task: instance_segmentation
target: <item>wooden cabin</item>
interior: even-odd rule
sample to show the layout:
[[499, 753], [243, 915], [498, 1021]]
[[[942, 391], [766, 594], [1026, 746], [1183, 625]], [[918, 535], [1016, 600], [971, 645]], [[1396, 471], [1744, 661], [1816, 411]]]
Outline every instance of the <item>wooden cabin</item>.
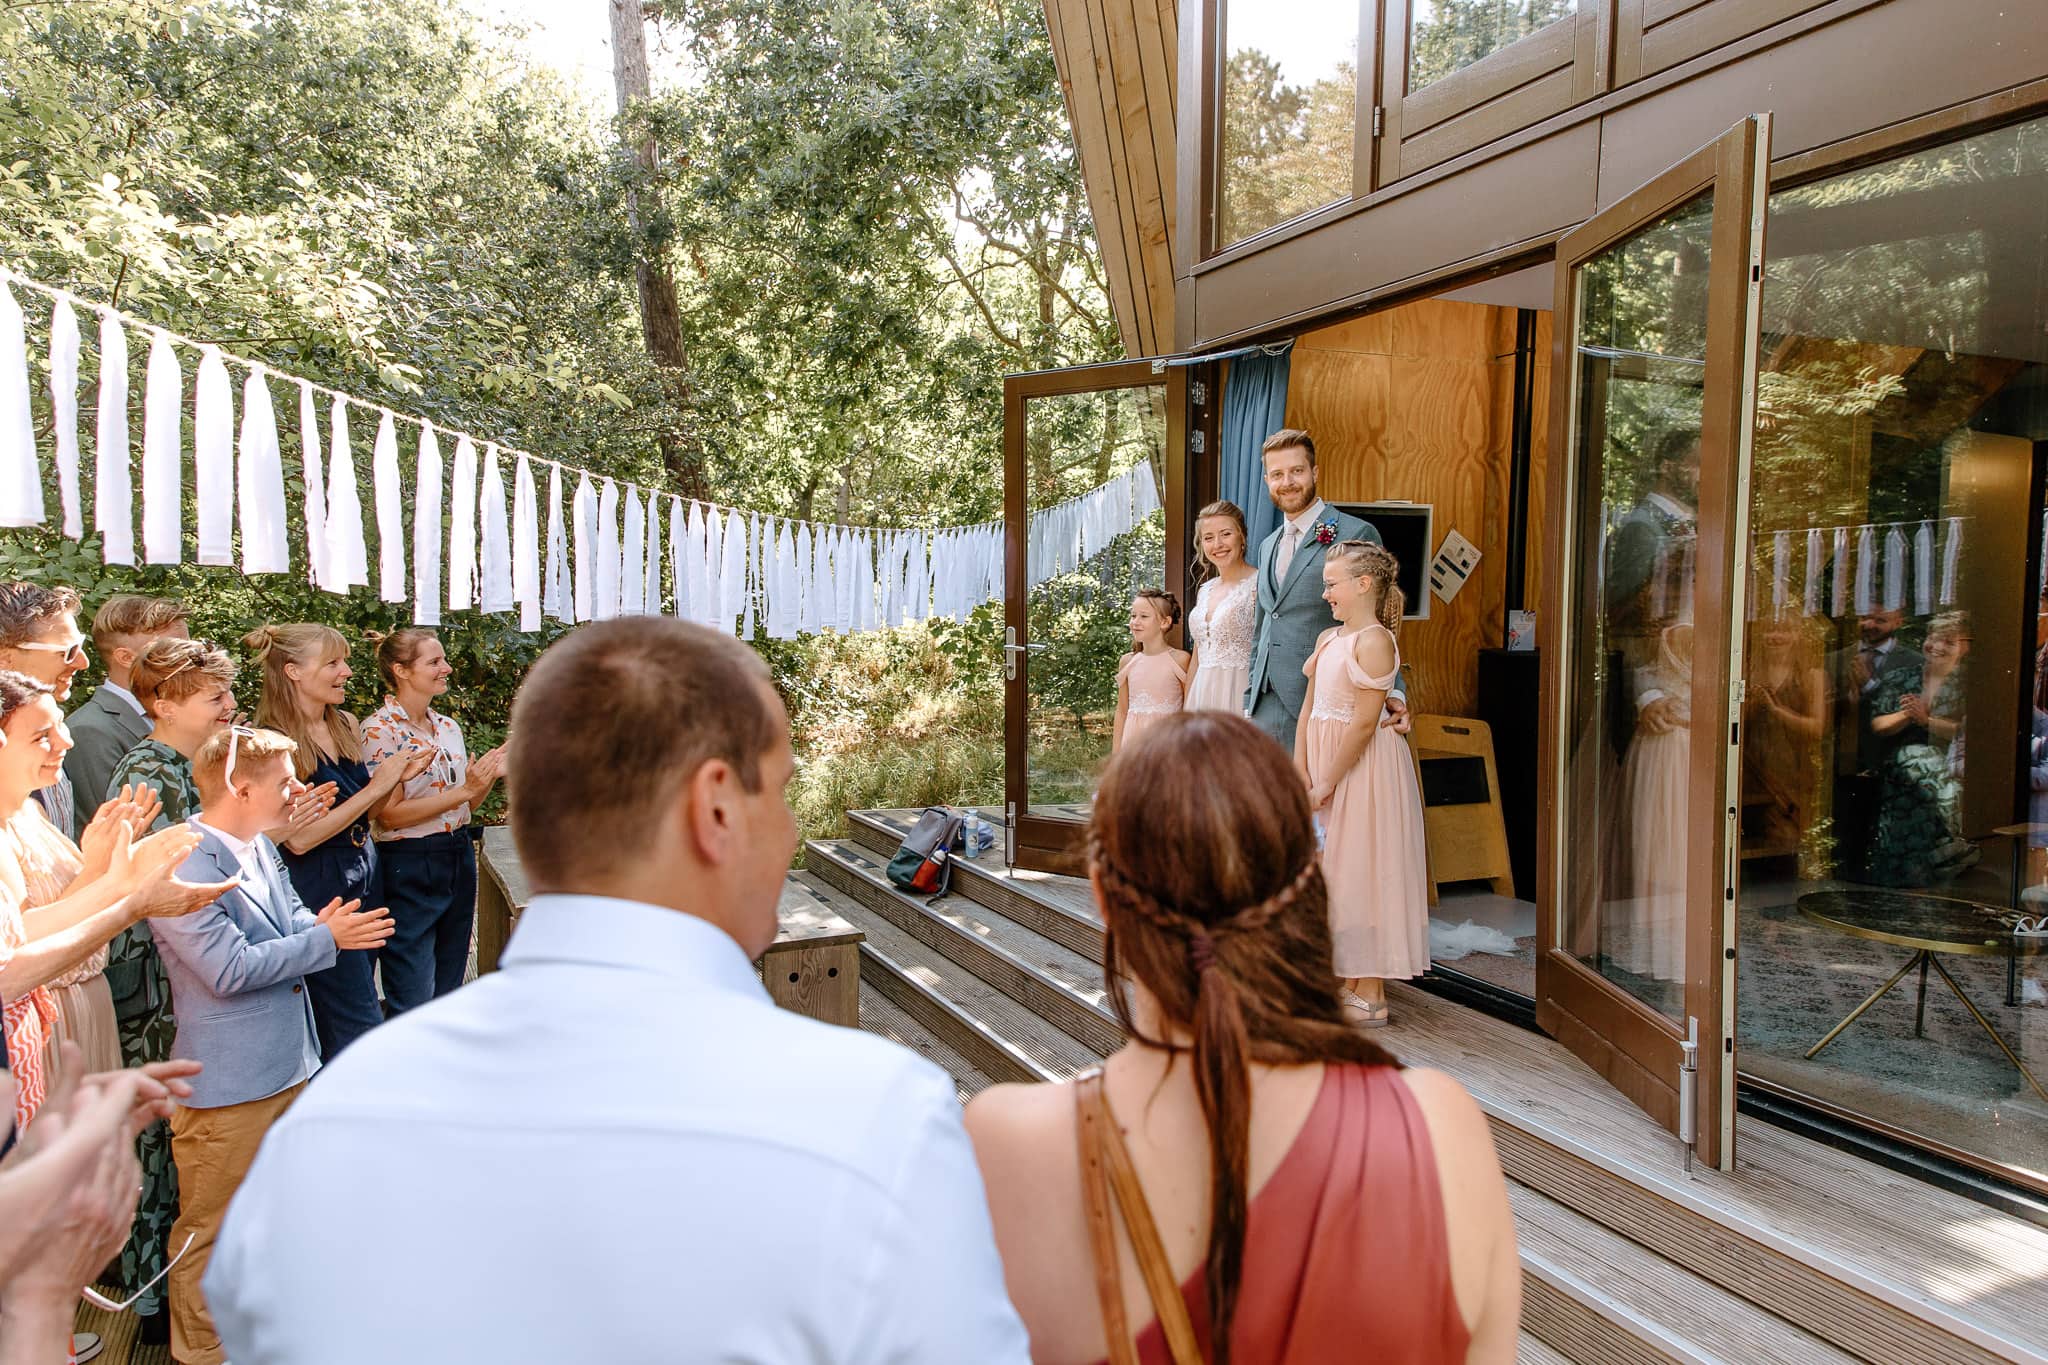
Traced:
[[[1103, 995], [1100, 918], [1074, 871], [1131, 587], [1159, 582], [1191, 601], [1193, 513], [1228, 496], [1268, 530], [1257, 446], [1282, 424], [1315, 434], [1323, 494], [1378, 524], [1417, 587], [1401, 637], [1430, 823], [1440, 949], [1429, 977], [1393, 988], [1395, 1050], [1460, 1076], [1490, 1114], [1519, 1215], [1528, 1361], [2048, 1361], [2048, 939], [2014, 931], [2047, 908], [2048, 732], [2048, 11], [2000, 0], [1051, 0], [1045, 7], [1129, 363], [1010, 377], [1006, 386], [1008, 764], [1001, 847], [962, 865], [953, 894], [925, 904], [893, 892], [880, 873], [907, 813], [852, 812], [850, 839], [814, 843], [798, 886], [861, 929], [863, 1025], [925, 1050], [961, 1084], [1067, 1077], [1120, 1043]], [[1158, 473], [1164, 515], [1078, 563], [1033, 546], [1031, 518], [1142, 458]], [[1480, 556], [1454, 596], [1431, 591], [1425, 569], [1456, 535]]]

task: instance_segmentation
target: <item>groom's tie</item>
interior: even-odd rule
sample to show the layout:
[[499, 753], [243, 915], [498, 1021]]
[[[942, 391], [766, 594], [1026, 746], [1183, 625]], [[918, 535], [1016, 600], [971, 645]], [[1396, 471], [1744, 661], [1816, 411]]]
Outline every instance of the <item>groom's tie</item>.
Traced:
[[1289, 524], [1284, 533], [1275, 565], [1275, 588], [1276, 592], [1286, 582], [1288, 571], [1299, 544], [1300, 530], [1297, 526]]

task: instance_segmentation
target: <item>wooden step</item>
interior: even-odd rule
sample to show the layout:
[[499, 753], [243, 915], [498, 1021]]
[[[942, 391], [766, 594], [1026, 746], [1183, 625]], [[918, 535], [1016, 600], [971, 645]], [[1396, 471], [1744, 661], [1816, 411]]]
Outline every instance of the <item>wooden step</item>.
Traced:
[[1573, 1365], [1569, 1358], [1524, 1330], [1519, 1337], [1517, 1355], [1517, 1365]]
[[886, 879], [886, 862], [869, 847], [847, 840], [813, 840], [806, 847], [808, 870], [849, 898], [879, 914], [929, 948], [946, 957], [1103, 1056], [1122, 1045], [1122, 1032], [1109, 1008], [1099, 965], [958, 893], [928, 898], [903, 893]]
[[[954, 873], [954, 893], [961, 895], [1099, 965], [1103, 959], [1102, 928], [1086, 880], [1052, 874], [1010, 870], [1003, 865], [999, 832], [997, 845], [975, 858], [957, 860]], [[899, 846], [919, 812], [912, 810], [847, 811], [850, 840], [881, 856], [883, 865]], [[1001, 811], [983, 809], [980, 813], [1000, 828]]]
[[932, 949], [882, 915], [807, 869], [794, 875], [836, 896], [843, 917], [864, 931], [862, 981], [864, 991], [871, 984], [939, 1040], [995, 1081], [1063, 1080], [1100, 1061], [1101, 1055], [1012, 999], [1002, 991]]
[[923, 1027], [879, 990], [863, 991], [860, 1008], [862, 1029], [917, 1052], [943, 1069], [952, 1077], [963, 1104], [993, 1082], [987, 1074], [976, 1068], [951, 1047]]
[[1725, 1361], [1742, 1365], [1853, 1365], [1855, 1358], [1543, 1195], [1511, 1181], [1509, 1188], [1524, 1276], [1524, 1330], [1584, 1365], [1646, 1365], [1651, 1362]]

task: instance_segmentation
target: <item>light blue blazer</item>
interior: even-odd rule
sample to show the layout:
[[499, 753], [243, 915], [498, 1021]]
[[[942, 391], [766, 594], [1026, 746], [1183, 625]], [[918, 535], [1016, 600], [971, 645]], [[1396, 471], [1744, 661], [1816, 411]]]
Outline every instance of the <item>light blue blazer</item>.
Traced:
[[[1261, 542], [1258, 558], [1256, 637], [1245, 704], [1248, 715], [1256, 707], [1262, 693], [1270, 689], [1282, 704], [1288, 717], [1298, 719], [1308, 686], [1303, 670], [1321, 633], [1337, 623], [1322, 595], [1322, 570], [1328, 551], [1312, 535], [1305, 538], [1293, 556], [1284, 582], [1276, 581], [1273, 571], [1280, 539], [1285, 530], [1285, 521]], [[1381, 541], [1380, 535], [1370, 524], [1326, 505], [1316, 524], [1334, 522], [1333, 543], [1349, 540]]]
[[[311, 1077], [321, 1062], [305, 974], [332, 966], [338, 953], [332, 932], [307, 910], [293, 890], [277, 850], [266, 836], [255, 843], [264, 874], [226, 893], [211, 906], [187, 916], [149, 921], [170, 982], [177, 1028], [173, 1056], [202, 1061], [205, 1070], [191, 1081], [195, 1093], [184, 1103], [195, 1108], [216, 1108], [267, 1098]], [[181, 880], [211, 883], [244, 874], [238, 858], [215, 832], [202, 829], [203, 841], [179, 869]]]

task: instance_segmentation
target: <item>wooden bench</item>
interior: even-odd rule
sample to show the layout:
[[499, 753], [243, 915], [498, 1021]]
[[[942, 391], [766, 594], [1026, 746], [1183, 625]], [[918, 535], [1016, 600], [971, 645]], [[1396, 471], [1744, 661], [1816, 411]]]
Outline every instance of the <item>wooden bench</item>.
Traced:
[[[852, 1027], [859, 1027], [859, 958], [864, 934], [795, 882], [785, 882], [779, 908], [779, 931], [776, 941], [756, 964], [768, 993], [779, 1006], [821, 1021]], [[508, 827], [496, 826], [484, 831], [477, 900], [476, 958], [478, 974], [495, 970], [531, 894]]]

